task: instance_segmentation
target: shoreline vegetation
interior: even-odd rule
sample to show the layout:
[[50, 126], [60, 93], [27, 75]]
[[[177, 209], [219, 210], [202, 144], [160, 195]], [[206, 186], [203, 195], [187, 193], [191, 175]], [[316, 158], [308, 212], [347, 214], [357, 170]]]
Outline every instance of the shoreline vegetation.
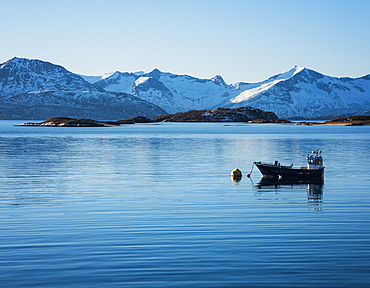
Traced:
[[321, 122], [311, 122], [307, 121], [297, 122], [293, 122], [288, 120], [280, 119], [273, 112], [266, 112], [259, 109], [255, 109], [251, 107], [242, 107], [234, 109], [220, 108], [213, 110], [194, 110], [159, 116], [152, 119], [142, 116], [138, 116], [116, 121], [102, 121], [90, 119], [77, 119], [69, 117], [52, 117], [45, 121], [38, 123], [29, 122], [27, 123], [16, 125], [17, 126], [34, 126], [57, 127], [110, 127], [119, 126], [123, 124], [147, 123], [168, 122], [228, 122], [261, 123], [293, 124], [300, 125], [309, 125], [313, 126], [317, 125], [328, 126], [370, 126], [370, 116], [353, 116], [342, 118], [337, 118]]

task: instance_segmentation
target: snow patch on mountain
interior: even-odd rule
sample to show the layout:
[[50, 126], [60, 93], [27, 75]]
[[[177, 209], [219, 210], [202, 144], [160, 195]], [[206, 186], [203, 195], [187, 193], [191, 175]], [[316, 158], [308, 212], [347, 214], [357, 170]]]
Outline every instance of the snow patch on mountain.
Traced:
[[137, 79], [134, 83], [135, 86], [138, 86], [142, 84], [150, 79], [150, 77], [141, 77]]
[[113, 76], [111, 75], [115, 73], [113, 72], [109, 73], [106, 73], [102, 75], [96, 76], [91, 76], [79, 74], [76, 75], [78, 75], [84, 79], [86, 81], [90, 83], [94, 83], [103, 79], [105, 79], [111, 76]]
[[304, 69], [304, 67], [300, 67], [296, 66], [294, 68], [289, 71], [285, 73], [279, 74], [268, 79], [262, 82], [254, 84], [252, 89], [251, 84], [246, 90], [230, 100], [230, 102], [234, 103], [238, 103], [249, 100], [250, 99], [256, 96], [261, 93], [270, 89], [279, 82], [288, 80], [289, 79]]
[[136, 80], [138, 76], [136, 74], [132, 73], [127, 73], [115, 72], [108, 77], [101, 80], [97, 82], [97, 85], [107, 91], [118, 92], [122, 92], [130, 94], [132, 93], [133, 85], [133, 84]]

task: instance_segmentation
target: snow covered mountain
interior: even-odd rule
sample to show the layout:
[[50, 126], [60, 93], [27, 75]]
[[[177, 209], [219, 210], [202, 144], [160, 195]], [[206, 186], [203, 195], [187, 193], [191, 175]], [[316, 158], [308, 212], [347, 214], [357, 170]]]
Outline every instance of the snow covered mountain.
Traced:
[[231, 99], [229, 104], [225, 107], [245, 106], [246, 103], [251, 106], [267, 111], [275, 112], [280, 118], [295, 117], [316, 117], [324, 115], [344, 113], [360, 113], [370, 108], [370, 75], [358, 78], [337, 78], [327, 76], [306, 68], [296, 67], [286, 73], [274, 76], [254, 87], [250, 87]]
[[32, 60], [21, 58], [14, 58], [4, 63], [0, 64], [0, 119], [43, 119], [58, 116], [65, 116], [79, 118], [112, 119], [123, 119], [139, 115], [153, 117], [165, 114], [167, 112], [153, 104], [128, 94], [120, 92], [108, 92], [96, 85], [86, 81], [81, 77], [73, 73], [58, 65], [38, 60]]
[[75, 91], [95, 91], [104, 92], [104, 89], [102, 89], [96, 85], [89, 83], [79, 76], [67, 70], [61, 66], [39, 60], [33, 60], [16, 57], [0, 65], [0, 96], [9, 95], [13, 95], [30, 92], [41, 91], [58, 91], [62, 90]]
[[225, 83], [221, 76], [216, 76], [211, 79], [201, 79], [185, 75], [178, 75], [166, 72], [162, 72], [155, 68], [153, 71], [141, 74], [116, 72], [111, 76], [97, 82], [95, 84], [108, 91], [122, 91], [126, 93], [130, 93], [140, 98], [155, 104], [170, 113], [182, 112], [192, 110], [210, 109], [215, 107], [215, 105], [230, 98], [229, 91], [230, 86]]
[[0, 118], [20, 118], [41, 119], [54, 116], [67, 116], [75, 118], [86, 117], [104, 119], [121, 119], [139, 115], [150, 117], [171, 113], [197, 110], [251, 106], [254, 108], [273, 112], [281, 118], [296, 117], [310, 118], [345, 113], [354, 113], [359, 114], [363, 111], [370, 110], [370, 75], [358, 78], [339, 78], [327, 76], [306, 68], [294, 66], [290, 71], [273, 76], [266, 80], [258, 83], [248, 83], [240, 82], [228, 85], [219, 74], [211, 79], [201, 79], [186, 75], [178, 75], [156, 69], [149, 72], [124, 73], [119, 71], [101, 76], [82, 76], [70, 72], [61, 66], [42, 61], [19, 58], [14, 58], [0, 65]]
[[266, 80], [258, 83], [247, 83], [241, 82], [231, 85], [226, 84], [220, 75], [210, 79], [201, 79], [185, 75], [178, 75], [160, 71], [156, 69], [148, 73], [141, 74], [116, 72], [110, 76], [95, 83], [107, 91], [120, 91], [132, 94], [140, 98], [155, 104], [170, 113], [182, 112], [190, 110], [213, 109], [220, 107], [234, 108], [248, 106], [276, 113], [280, 118], [295, 117], [314, 117], [331, 114], [358, 112], [370, 109], [370, 75], [359, 78], [338, 78], [326, 76], [309, 69], [296, 66], [287, 72], [273, 76]]

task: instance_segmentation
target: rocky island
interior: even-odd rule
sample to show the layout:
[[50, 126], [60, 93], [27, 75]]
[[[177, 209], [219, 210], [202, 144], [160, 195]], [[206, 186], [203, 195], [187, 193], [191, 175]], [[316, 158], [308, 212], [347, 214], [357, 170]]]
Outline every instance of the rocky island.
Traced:
[[242, 122], [259, 121], [259, 123], [272, 123], [278, 123], [280, 119], [278, 117], [275, 113], [271, 112], [266, 112], [262, 110], [253, 108], [249, 106], [244, 107], [236, 108], [233, 109], [227, 108], [220, 108], [213, 110], [193, 110], [186, 112], [180, 112], [173, 114], [164, 115], [153, 118], [153, 122]]
[[22, 124], [16, 125], [17, 126], [35, 126], [56, 127], [100, 127], [119, 126], [120, 124], [114, 121], [98, 121], [90, 119], [76, 119], [68, 117], [54, 117], [40, 123], [32, 123], [30, 122]]

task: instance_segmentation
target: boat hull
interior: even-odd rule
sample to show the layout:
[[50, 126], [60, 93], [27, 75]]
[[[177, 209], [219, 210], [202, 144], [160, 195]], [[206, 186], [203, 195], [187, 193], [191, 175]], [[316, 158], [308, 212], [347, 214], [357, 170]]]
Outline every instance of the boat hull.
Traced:
[[275, 179], [294, 180], [321, 182], [323, 182], [324, 178], [324, 168], [316, 169], [301, 169], [291, 168], [288, 166], [284, 166], [268, 164], [258, 163], [260, 162], [253, 162], [257, 167], [263, 176]]

